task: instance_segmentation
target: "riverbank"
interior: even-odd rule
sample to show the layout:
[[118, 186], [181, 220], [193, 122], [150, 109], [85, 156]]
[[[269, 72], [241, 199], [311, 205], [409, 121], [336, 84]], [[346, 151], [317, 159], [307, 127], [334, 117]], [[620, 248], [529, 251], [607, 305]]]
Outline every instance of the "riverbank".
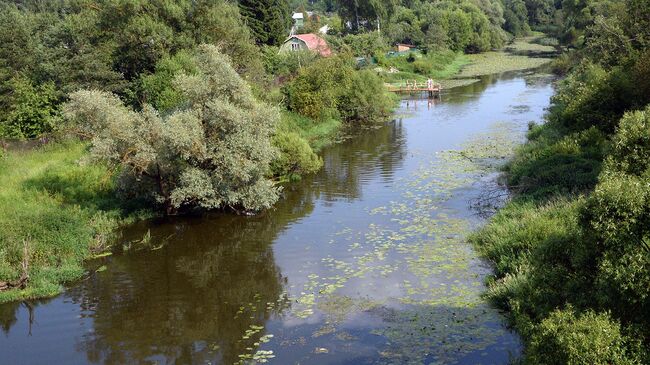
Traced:
[[396, 67], [400, 72], [393, 73], [381, 72], [385, 82], [394, 85], [400, 85], [406, 80], [424, 82], [431, 77], [445, 89], [463, 86], [477, 82], [479, 77], [492, 74], [533, 69], [537, 68], [552, 61], [557, 52], [552, 40], [542, 33], [535, 33], [531, 36], [516, 38], [500, 50], [475, 54], [459, 54], [450, 51], [425, 55], [413, 56], [405, 55], [384, 61], [383, 68]]
[[116, 196], [112, 172], [103, 166], [79, 163], [86, 153], [86, 144], [78, 142], [57, 143], [32, 150], [17, 152], [7, 152], [0, 160], [0, 213], [0, 280], [8, 285], [16, 284], [27, 274], [29, 278], [25, 287], [0, 292], [0, 303], [11, 301], [52, 296], [60, 293], [62, 284], [82, 277], [85, 270], [82, 264], [86, 260], [110, 248], [112, 236], [117, 227], [151, 215], [150, 213], [130, 211]]
[[527, 143], [519, 148], [504, 170], [509, 188], [514, 194], [512, 200], [495, 215], [487, 226], [475, 233], [470, 239], [482, 256], [493, 264], [494, 276], [488, 280], [487, 298], [500, 308], [508, 312], [511, 323], [523, 337], [526, 347], [523, 362], [527, 364], [644, 364], [650, 362], [650, 319], [647, 315], [650, 308], [650, 249], [648, 243], [650, 220], [649, 146], [650, 112], [647, 95], [638, 92], [638, 83], [626, 80], [647, 80], [647, 60], [634, 58], [626, 68], [606, 70], [598, 65], [587, 63], [575, 68], [559, 85], [543, 125], [531, 125]]

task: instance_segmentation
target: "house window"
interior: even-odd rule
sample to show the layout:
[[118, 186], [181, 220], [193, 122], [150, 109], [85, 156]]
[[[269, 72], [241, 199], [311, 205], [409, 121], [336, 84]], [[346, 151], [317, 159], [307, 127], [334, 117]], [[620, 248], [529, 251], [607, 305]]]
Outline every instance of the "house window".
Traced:
[[300, 50], [300, 45], [297, 43], [292, 43], [291, 45], [291, 49], [292, 51], [296, 51]]

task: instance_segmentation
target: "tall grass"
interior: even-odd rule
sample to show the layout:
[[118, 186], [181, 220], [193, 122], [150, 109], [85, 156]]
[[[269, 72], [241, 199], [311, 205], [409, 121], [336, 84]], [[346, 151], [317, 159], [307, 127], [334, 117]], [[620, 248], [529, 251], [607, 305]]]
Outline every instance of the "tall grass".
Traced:
[[419, 82], [425, 82], [429, 77], [440, 80], [450, 78], [457, 74], [463, 67], [470, 62], [468, 56], [461, 53], [457, 53], [450, 51], [441, 51], [437, 52], [430, 52], [426, 54], [422, 54], [418, 52], [380, 59], [379, 64], [386, 68], [394, 67], [401, 72], [395, 73], [387, 73], [383, 74], [385, 82], [392, 83], [400, 83], [405, 80], [416, 80]]
[[307, 141], [315, 152], [319, 152], [322, 148], [334, 143], [342, 125], [341, 121], [334, 119], [327, 119], [323, 121], [316, 121], [292, 112], [285, 111], [282, 114], [280, 125], [278, 127], [278, 131], [285, 132], [294, 132], [298, 134]]
[[0, 302], [29, 298], [43, 297], [57, 294], [64, 283], [80, 278], [84, 272], [82, 264], [84, 260], [109, 248], [111, 235], [119, 224], [136, 217], [137, 213], [122, 206], [115, 196], [114, 175], [104, 166], [80, 163], [86, 149], [86, 145], [77, 141], [47, 146], [32, 151], [7, 153], [0, 161], [0, 262], [0, 281], [14, 281], [23, 274], [23, 264], [27, 265], [29, 280], [25, 289], [16, 289], [0, 292]]

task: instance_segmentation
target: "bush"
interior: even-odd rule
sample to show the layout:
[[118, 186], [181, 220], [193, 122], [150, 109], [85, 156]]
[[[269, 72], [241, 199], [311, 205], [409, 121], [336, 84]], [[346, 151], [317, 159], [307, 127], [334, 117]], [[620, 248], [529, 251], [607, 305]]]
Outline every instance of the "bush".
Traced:
[[600, 173], [606, 140], [602, 132], [594, 128], [562, 137], [554, 133], [556, 126], [548, 125], [533, 128], [529, 134], [530, 142], [519, 149], [515, 157], [507, 166], [509, 184], [519, 192], [529, 194], [537, 198], [542, 198], [561, 193], [581, 192], [591, 188], [596, 185], [598, 174]]
[[322, 120], [338, 116], [338, 106], [343, 90], [347, 90], [350, 86], [354, 71], [352, 60], [341, 55], [329, 58], [323, 58], [300, 70], [296, 78], [284, 86], [283, 91], [287, 98], [287, 106], [289, 110], [316, 120]]
[[298, 180], [301, 175], [313, 173], [319, 170], [322, 166], [322, 160], [315, 154], [307, 141], [294, 132], [279, 132], [273, 138], [272, 143], [279, 151], [278, 155], [271, 163], [271, 168], [274, 175], [290, 180]]
[[638, 364], [638, 362], [627, 357], [623, 336], [618, 323], [612, 320], [608, 314], [603, 313], [599, 314], [589, 311], [582, 314], [577, 314], [569, 307], [568, 309], [555, 311], [547, 318], [543, 320], [532, 336], [527, 352], [527, 362], [540, 365], [611, 365]]
[[392, 108], [394, 102], [391, 95], [389, 95], [385, 88], [382, 80], [373, 72], [369, 70], [362, 70], [355, 73], [352, 79], [351, 87], [344, 93], [339, 104], [339, 112], [344, 121], [355, 124], [361, 123], [366, 125], [375, 124], [386, 121], [390, 117]]
[[53, 83], [47, 83], [36, 86], [28, 79], [22, 76], [18, 76], [11, 79], [8, 83], [11, 92], [8, 103], [9, 109], [0, 118], [0, 136], [19, 139], [28, 138], [35, 138], [40, 136], [45, 133], [52, 131], [54, 127], [56, 118], [58, 114], [58, 96], [55, 87]]
[[350, 50], [354, 56], [361, 57], [371, 57], [375, 55], [385, 53], [389, 48], [384, 39], [376, 32], [367, 32], [369, 33], [353, 34], [349, 34], [342, 38], [342, 42], [337, 49], [339, 51], [343, 51]]
[[72, 94], [65, 108], [66, 115], [72, 122], [73, 128], [82, 133], [93, 137], [92, 158], [121, 167], [121, 186], [129, 194], [148, 197], [163, 207], [168, 214], [177, 212], [180, 207], [211, 209], [230, 207], [257, 210], [269, 208], [278, 199], [278, 189], [266, 178], [270, 163], [275, 156], [275, 150], [271, 145], [270, 137], [279, 120], [279, 111], [254, 99], [250, 87], [231, 66], [228, 58], [213, 45], [202, 45], [194, 58], [198, 72], [194, 75], [177, 74], [173, 85], [187, 101], [182, 108], [161, 117], [156, 110], [147, 105], [141, 113], [125, 107], [117, 97], [108, 93], [96, 91], [80, 91]]
[[286, 85], [283, 90], [287, 98], [287, 106], [289, 110], [317, 121], [323, 121], [333, 118], [340, 118], [347, 123], [375, 123], [384, 121], [389, 114], [392, 106], [392, 100], [388, 95], [380, 78], [370, 70], [355, 71], [352, 60], [343, 56], [339, 56], [319, 60], [300, 70], [296, 78]]
[[642, 111], [638, 111], [626, 114], [620, 121], [617, 132], [613, 139], [608, 167], [625, 173], [639, 176], [646, 172], [650, 167], [650, 106]]
[[593, 126], [608, 134], [613, 134], [619, 120], [627, 109], [634, 105], [635, 97], [633, 83], [629, 74], [618, 67], [608, 71], [597, 65], [585, 63], [562, 82], [557, 93], [552, 99], [553, 104], [549, 118], [552, 122], [556, 122], [572, 131], [582, 131]]
[[511, 311], [513, 322], [525, 336], [536, 323], [559, 305], [572, 298], [573, 293], [587, 285], [581, 277], [568, 274], [582, 261], [580, 253], [582, 240], [578, 222], [578, 213], [583, 204], [582, 200], [572, 201], [558, 201], [539, 207], [532, 202], [518, 201], [510, 204], [499, 212], [487, 226], [470, 237], [470, 241], [474, 244], [480, 254], [494, 264], [496, 277], [489, 282], [487, 296], [497, 306]]
[[142, 101], [151, 104], [159, 111], [164, 113], [180, 106], [185, 100], [183, 94], [173, 87], [173, 82], [174, 78], [178, 73], [183, 72], [187, 74], [195, 74], [198, 70], [193, 55], [189, 51], [181, 50], [173, 56], [167, 56], [157, 62], [155, 73], [146, 75], [141, 77]]
[[268, 46], [261, 46], [261, 54], [265, 69], [269, 74], [277, 76], [284, 76], [296, 73], [301, 67], [304, 67], [315, 61], [318, 57], [316, 53], [308, 50], [289, 52], [280, 52], [278, 47]]
[[597, 282], [601, 294], [600, 303], [610, 309], [622, 318], [635, 322], [650, 324], [650, 319], [645, 315], [650, 308], [650, 179], [605, 171], [600, 182], [582, 213], [583, 224], [592, 244], [592, 249], [599, 258]]
[[304, 140], [308, 142], [314, 152], [318, 152], [324, 147], [330, 145], [335, 142], [337, 136], [342, 126], [342, 122], [336, 119], [329, 119], [322, 121], [316, 121], [292, 112], [283, 112], [281, 115], [281, 120], [276, 133], [288, 133], [293, 132], [299, 134]]

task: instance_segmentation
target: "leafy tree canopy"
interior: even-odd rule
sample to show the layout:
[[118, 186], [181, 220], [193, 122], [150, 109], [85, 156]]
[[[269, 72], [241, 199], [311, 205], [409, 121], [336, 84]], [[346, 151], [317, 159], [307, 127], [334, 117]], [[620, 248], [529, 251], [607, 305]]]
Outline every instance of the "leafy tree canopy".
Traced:
[[145, 105], [141, 113], [128, 108], [114, 95], [103, 91], [86, 90], [73, 93], [64, 110], [77, 132], [92, 137], [92, 157], [119, 167], [121, 172], [121, 187], [127, 195], [143, 195], [152, 198], [171, 214], [184, 207], [209, 209], [229, 207], [236, 209], [257, 210], [270, 207], [278, 198], [278, 189], [266, 177], [270, 163], [276, 153], [270, 142], [271, 133], [279, 118], [278, 110], [255, 100], [248, 85], [234, 70], [229, 59], [214, 46], [202, 45], [193, 58], [197, 72], [193, 74], [178, 72], [173, 82], [174, 88], [184, 96], [185, 103], [170, 115], [162, 116], [151, 106]]

